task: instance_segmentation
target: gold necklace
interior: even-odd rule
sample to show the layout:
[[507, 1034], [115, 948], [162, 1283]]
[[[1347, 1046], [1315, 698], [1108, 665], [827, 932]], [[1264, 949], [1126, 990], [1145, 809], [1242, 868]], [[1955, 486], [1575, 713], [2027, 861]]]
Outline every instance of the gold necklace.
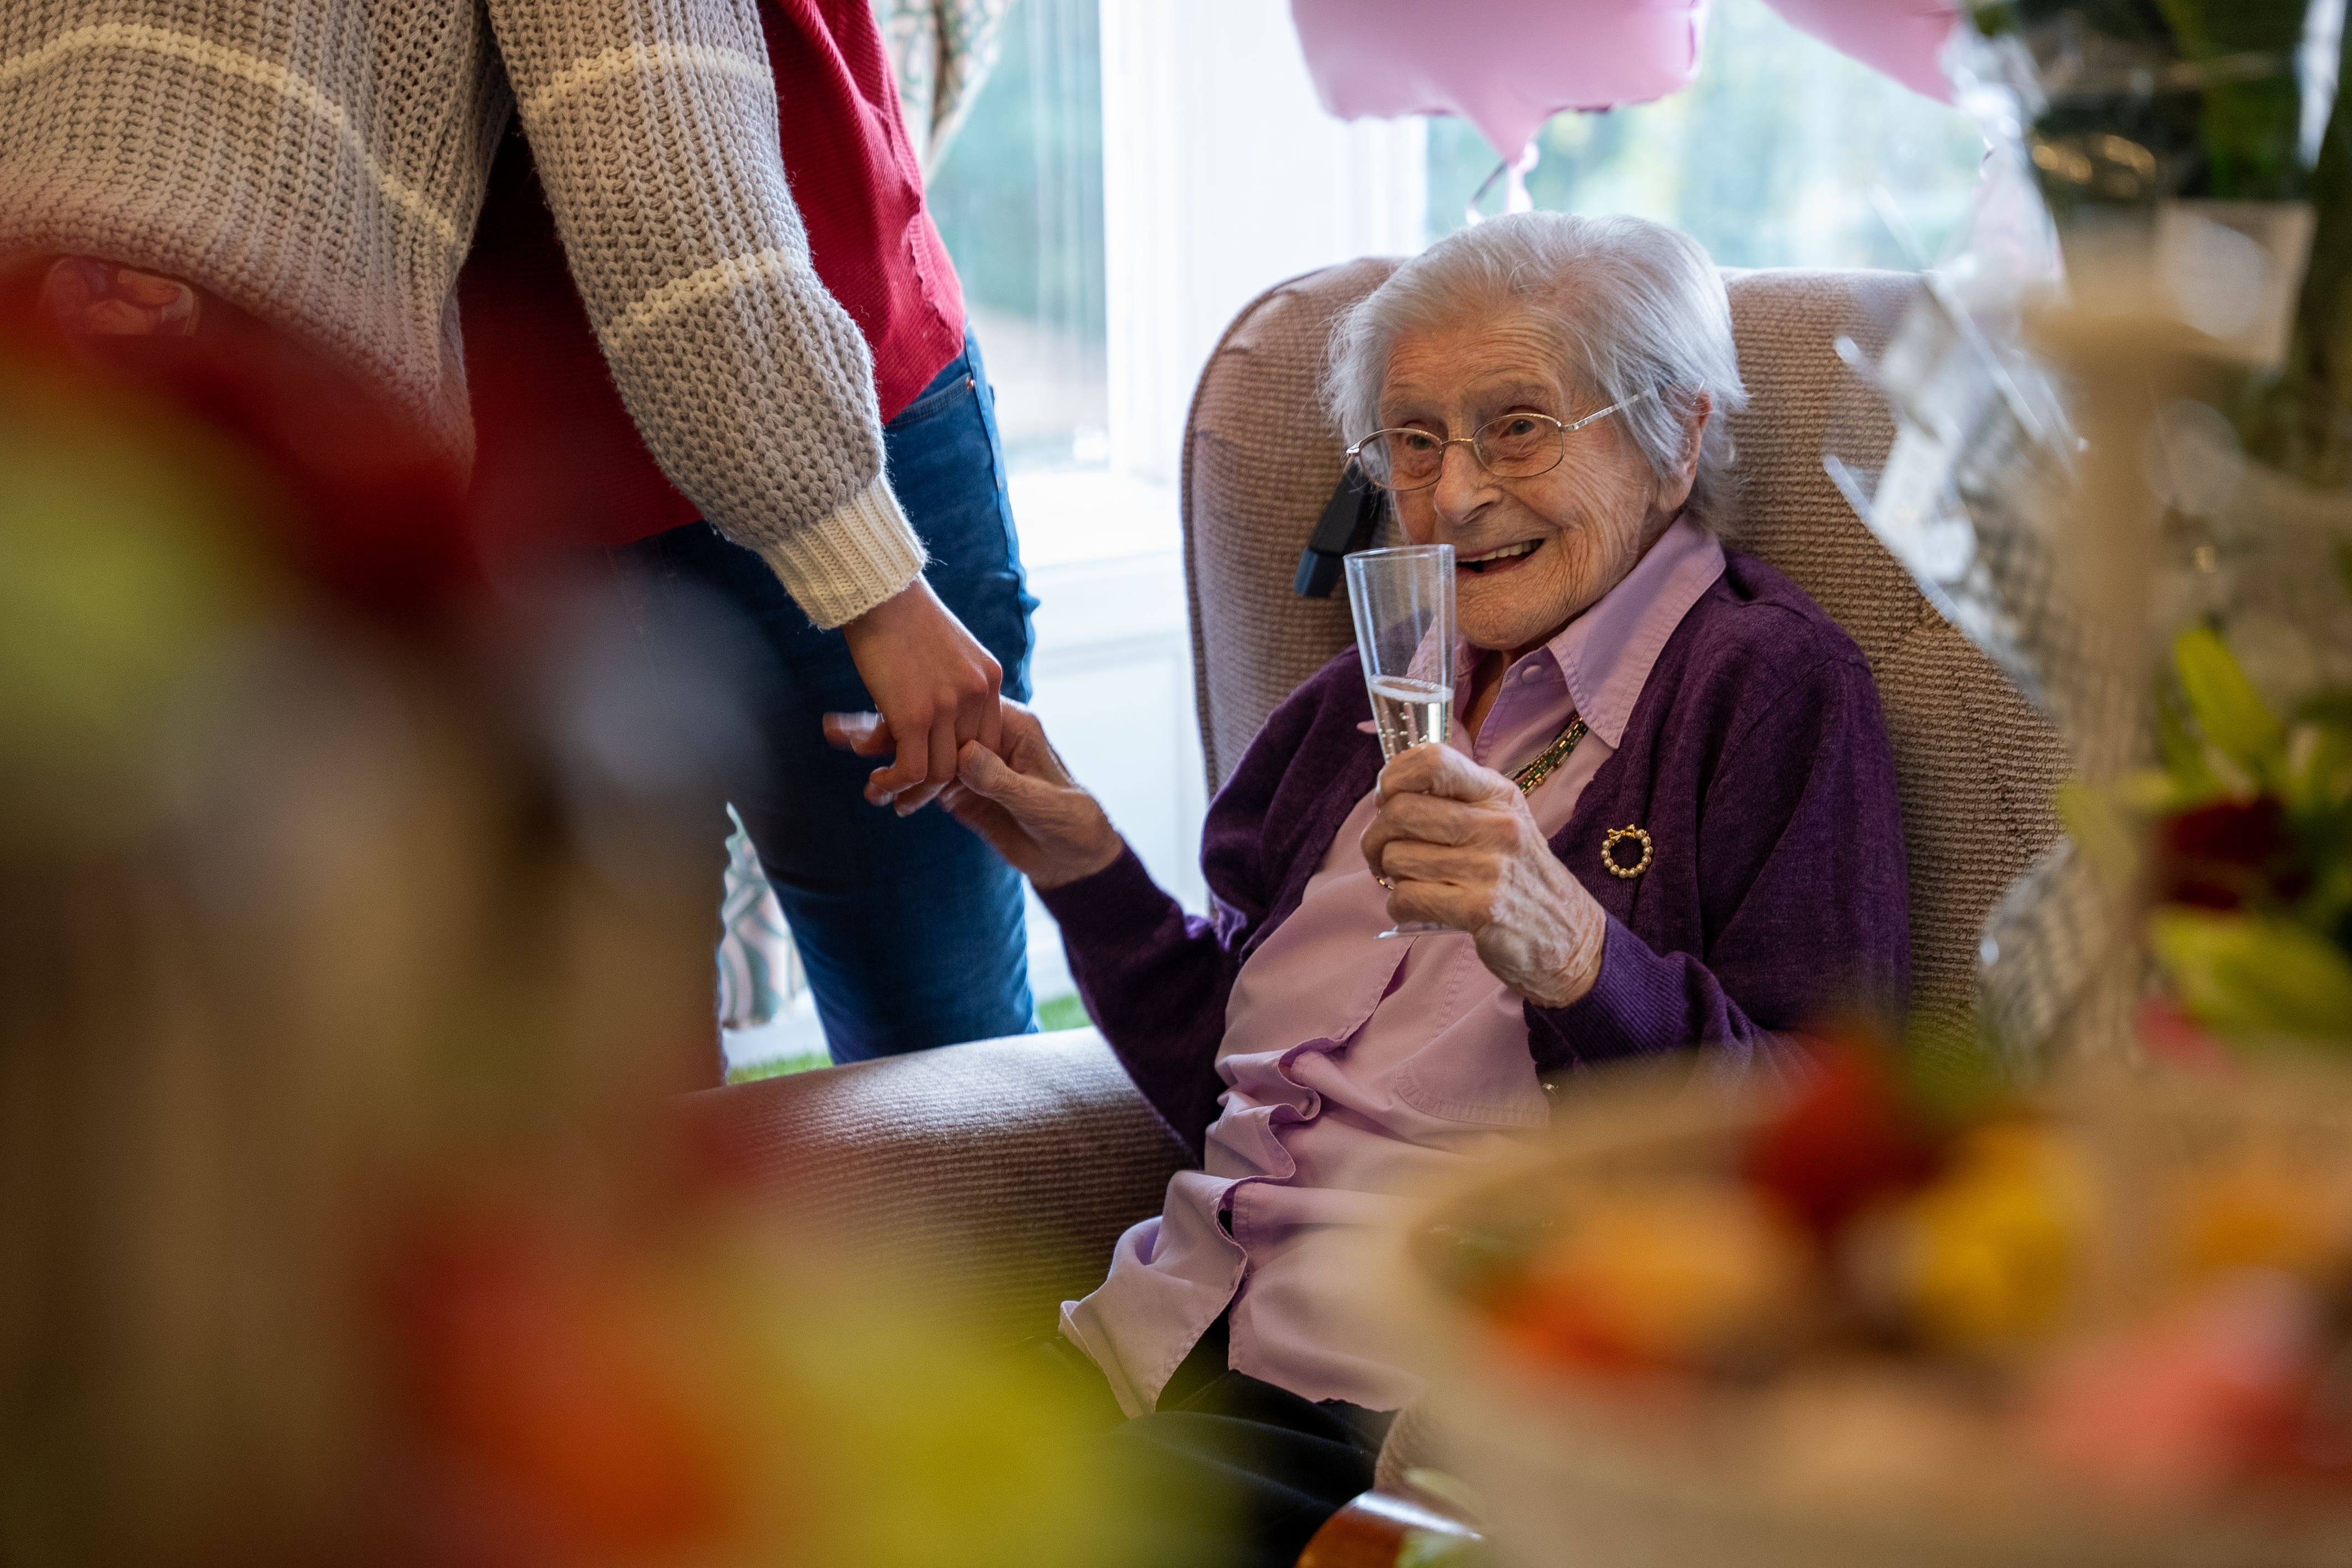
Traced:
[[1588, 732], [1587, 724], [1580, 717], [1573, 720], [1542, 752], [1510, 777], [1523, 795], [1531, 792], [1557, 769]]

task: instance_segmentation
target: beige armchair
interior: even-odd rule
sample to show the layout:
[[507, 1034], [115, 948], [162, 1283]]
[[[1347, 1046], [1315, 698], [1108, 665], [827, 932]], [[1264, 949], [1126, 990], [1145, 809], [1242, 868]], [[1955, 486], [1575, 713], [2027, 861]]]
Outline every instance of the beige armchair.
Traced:
[[[916, 1287], [1006, 1338], [1051, 1331], [1058, 1303], [1098, 1283], [1118, 1232], [1159, 1207], [1165, 1181], [1185, 1157], [1091, 1030], [973, 1044], [712, 1091], [691, 1104], [779, 1209], [841, 1223], [900, 1259]], [[1849, 459], [1875, 465], [1892, 432], [1833, 353], [1840, 333], [1874, 350], [1910, 296], [1911, 279], [1885, 273], [1764, 271], [1727, 275], [1742, 368], [1754, 400], [1735, 423], [1747, 522], [1737, 542], [1787, 571], [1853, 633], [1875, 670], [1895, 745], [1910, 857], [1916, 1000], [1928, 1006], [1968, 1004], [1982, 918], [2001, 891], [2058, 833], [2051, 800], [2065, 763], [2058, 737], [1986, 660], [1939, 618], [1854, 517], [1825, 476], [1821, 455], [1832, 433]], [[1234, 319], [1202, 373], [1186, 431], [1182, 507], [1200, 717], [1212, 789], [1230, 771], [1265, 716], [1298, 682], [1352, 641], [1344, 598], [1306, 601], [1291, 595], [1293, 567], [1339, 474], [1342, 444], [1317, 411], [1315, 383], [1331, 317], [1386, 277], [1395, 262], [1362, 259], [1271, 288]]]

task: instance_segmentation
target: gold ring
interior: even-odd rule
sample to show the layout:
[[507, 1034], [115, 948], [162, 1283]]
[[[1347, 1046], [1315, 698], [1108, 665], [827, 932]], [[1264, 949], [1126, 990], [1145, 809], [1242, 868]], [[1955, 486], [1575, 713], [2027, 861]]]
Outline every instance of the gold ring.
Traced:
[[1378, 884], [1384, 889], [1391, 892], [1395, 889], [1392, 881], [1384, 875], [1375, 873], [1375, 880]]
[[[1650, 834], [1639, 826], [1629, 825], [1623, 828], [1609, 830], [1605, 835], [1601, 856], [1604, 865], [1613, 876], [1624, 880], [1637, 879], [1650, 868], [1654, 856], [1654, 842]], [[1629, 839], [1638, 841], [1642, 850], [1640, 862], [1630, 866], [1621, 863], [1613, 852], [1617, 845]]]

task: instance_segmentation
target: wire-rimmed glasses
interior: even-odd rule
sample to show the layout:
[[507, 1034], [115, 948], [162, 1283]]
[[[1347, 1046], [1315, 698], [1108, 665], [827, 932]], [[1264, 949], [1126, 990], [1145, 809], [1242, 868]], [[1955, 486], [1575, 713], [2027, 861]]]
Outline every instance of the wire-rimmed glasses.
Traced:
[[1564, 459], [1568, 436], [1654, 394], [1647, 390], [1570, 423], [1530, 412], [1509, 413], [1483, 423], [1469, 436], [1444, 436], [1427, 430], [1405, 427], [1377, 430], [1349, 447], [1347, 455], [1371, 484], [1395, 493], [1433, 486], [1441, 476], [1445, 451], [1454, 444], [1468, 444], [1481, 465], [1497, 478], [1528, 478], [1549, 472]]

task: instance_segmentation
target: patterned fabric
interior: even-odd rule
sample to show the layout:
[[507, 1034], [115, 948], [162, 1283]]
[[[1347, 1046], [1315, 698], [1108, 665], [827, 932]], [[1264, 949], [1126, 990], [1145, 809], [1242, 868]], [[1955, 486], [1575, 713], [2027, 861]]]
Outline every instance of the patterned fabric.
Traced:
[[576, 282], [623, 399], [665, 470], [716, 522], [768, 559], [814, 621], [836, 625], [902, 589], [924, 561], [883, 475], [881, 430], [864, 338], [816, 277], [781, 159], [776, 94], [755, 9], [723, 0], [286, 0], [268, 5], [192, 5], [184, 0], [13, 0], [0, 11], [0, 263], [55, 254], [87, 255], [186, 280], [294, 333], [381, 388], [457, 455], [472, 439], [454, 287], [509, 112], [520, 112]]
[[[1852, 381], [1833, 346], [1846, 333], [1875, 357], [1915, 287], [1907, 275], [1772, 270], [1727, 274], [1736, 343], [1753, 402], [1734, 422], [1743, 512], [1735, 542], [1785, 571], [1853, 635], [1872, 665], [1894, 743], [1910, 865], [1914, 1001], [1923, 1007], [1963, 1010], [1975, 1001], [1980, 924], [1998, 898], [2060, 836], [2053, 799], [2069, 761], [2057, 732], [1973, 644], [1927, 604], [1906, 571], [1864, 528], [1823, 470], [1823, 451], [1833, 426], [1843, 453], [1881, 463], [1893, 433], [1883, 410], [1848, 402]], [[1223, 781], [1272, 708], [1353, 637], [1344, 600], [1299, 600], [1289, 591], [1294, 565], [1341, 466], [1339, 436], [1318, 421], [1273, 418], [1268, 411], [1311, 409], [1332, 317], [1384, 280], [1395, 263], [1366, 258], [1311, 274], [1271, 289], [1236, 317], [1203, 372], [1184, 448], [1182, 511], [1199, 704], [1211, 789]]]
[[2134, 1015], [2147, 976], [2147, 957], [2129, 923], [2118, 918], [2117, 900], [2068, 840], [2062, 840], [2034, 868], [2017, 880], [1989, 915], [1982, 936], [1980, 996], [1985, 1030], [2001, 1050], [2007, 1068], [2021, 1078], [2036, 1077], [2062, 1065], [2061, 1052], [2072, 1062], [2130, 1063], [2139, 1053]]
[[795, 1228], [826, 1227], [856, 1244], [861, 1254], [890, 1268], [910, 1302], [958, 1315], [977, 1340], [1051, 1333], [1060, 1303], [1092, 1289], [1119, 1232], [1153, 1208], [1184, 1156], [1093, 1030], [970, 1043], [745, 1083], [688, 1097], [682, 1109], [687, 1124], [745, 1197]]
[[[2099, 508], [2080, 505], [2071, 465], [2074, 440], [2059, 390], [2046, 370], [2008, 361], [1989, 346], [2000, 327], [1972, 320], [1963, 299], [1932, 277], [1916, 290], [1866, 380], [1893, 413], [1896, 433], [1883, 459], [1827, 459], [1853, 510], [1906, 569], [1943, 617], [1984, 653], [2065, 737], [2075, 775], [2096, 783], [2115, 779], [2145, 747], [2145, 665], [2137, 591], [2116, 590], [2124, 577], [2084, 569], [2100, 552]], [[1979, 1016], [2016, 1071], [2029, 1074], [2055, 1065], [2061, 1052], [2079, 1060], [2126, 1060], [2137, 1051], [2130, 1019], [2142, 972], [2135, 941], [2110, 891], [2064, 843], [2012, 883], [1989, 918], [1980, 945]], [[2194, 578], [2184, 550], [2179, 552], [2182, 574]]]
[[1013, 0], [876, 0], [876, 11], [894, 67], [909, 134], [916, 140], [926, 172], [935, 168], [962, 124], [1000, 54], [1002, 27]]
[[772, 1022], [793, 998], [807, 988], [805, 977], [778, 899], [763, 871], [755, 847], [731, 803], [727, 810], [733, 829], [727, 841], [729, 862], [723, 878], [722, 935], [719, 948], [719, 1016], [725, 1027], [740, 1029]]

